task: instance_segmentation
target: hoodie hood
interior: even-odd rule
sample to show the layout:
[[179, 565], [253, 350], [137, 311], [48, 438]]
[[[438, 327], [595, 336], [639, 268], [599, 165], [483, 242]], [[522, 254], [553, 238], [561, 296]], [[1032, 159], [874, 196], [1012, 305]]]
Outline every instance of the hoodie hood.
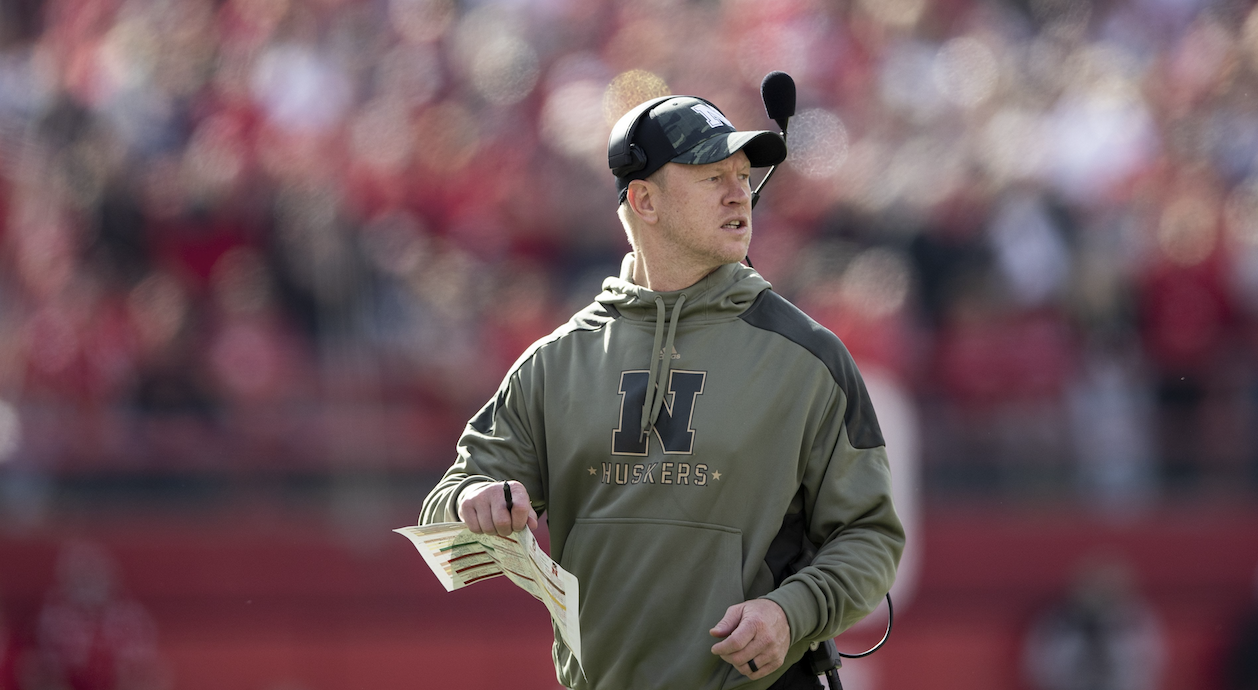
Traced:
[[752, 305], [762, 291], [771, 287], [755, 270], [738, 263], [724, 264], [690, 287], [670, 292], [652, 291], [632, 283], [636, 257], [633, 252], [623, 259], [620, 277], [608, 277], [603, 284], [603, 292], [595, 299], [601, 304], [619, 313], [624, 319], [655, 323], [655, 336], [652, 349], [646, 356], [650, 361], [647, 389], [641, 416], [641, 432], [644, 437], [651, 432], [662, 408], [668, 383], [677, 328], [681, 320], [711, 321], [736, 318]]

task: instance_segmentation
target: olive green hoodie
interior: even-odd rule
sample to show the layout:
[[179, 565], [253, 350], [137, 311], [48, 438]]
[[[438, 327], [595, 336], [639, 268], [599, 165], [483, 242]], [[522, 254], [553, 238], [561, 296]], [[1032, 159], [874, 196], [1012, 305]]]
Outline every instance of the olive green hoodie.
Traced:
[[[558, 636], [553, 653], [559, 680], [568, 687], [600, 690], [766, 688], [815, 641], [835, 636], [871, 611], [892, 584], [905, 536], [891, 503], [890, 473], [881, 433], [858, 371], [841, 341], [782, 298], [752, 269], [737, 263], [722, 266], [688, 289], [660, 294], [631, 283], [633, 254], [627, 256], [620, 278], [607, 278], [597, 301], [527, 350], [509, 372], [495, 397], [470, 421], [458, 445], [457, 460], [423, 503], [421, 523], [455, 521], [458, 494], [469, 484], [512, 479], [524, 483], [536, 509], [548, 513], [552, 557], [579, 578], [584, 675]], [[780, 604], [790, 624], [791, 645], [785, 665], [771, 676], [752, 682], [709, 650], [718, 641], [708, 633], [730, 606], [760, 596]], [[820, 549], [807, 567], [797, 561], [810, 542]]]

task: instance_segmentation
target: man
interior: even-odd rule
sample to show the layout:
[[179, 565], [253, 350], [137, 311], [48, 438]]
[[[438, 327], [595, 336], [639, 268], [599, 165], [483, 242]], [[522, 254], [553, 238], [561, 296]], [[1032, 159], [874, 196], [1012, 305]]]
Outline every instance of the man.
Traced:
[[608, 153], [621, 195], [619, 213], [633, 249], [594, 303], [526, 351], [508, 374], [497, 394], [466, 427], [456, 461], [423, 504], [422, 523], [462, 520], [472, 531], [503, 534], [537, 525], [537, 512], [548, 510], [552, 557], [581, 581], [582, 670], [557, 635], [553, 653], [559, 679], [566, 687], [605, 690], [653, 688], [812, 688], [819, 683], [800, 660], [811, 643], [832, 637], [870, 613], [891, 586], [905, 537], [891, 503], [890, 473], [879, 428], [856, 366], [839, 340], [775, 293], [754, 270], [741, 264], [751, 237], [750, 168], [777, 164], [787, 156], [784, 139], [772, 132], [737, 132], [719, 110], [700, 98], [672, 97], [649, 102], [628, 113], [613, 130]]

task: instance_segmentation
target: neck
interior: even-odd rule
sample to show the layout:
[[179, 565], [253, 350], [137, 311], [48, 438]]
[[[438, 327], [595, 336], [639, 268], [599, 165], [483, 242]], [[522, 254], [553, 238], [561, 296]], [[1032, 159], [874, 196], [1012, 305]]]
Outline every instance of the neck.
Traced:
[[718, 267], [701, 267], [673, 265], [662, 262], [653, 262], [639, 250], [634, 265], [632, 279], [635, 284], [656, 292], [670, 292], [687, 288], [697, 283]]

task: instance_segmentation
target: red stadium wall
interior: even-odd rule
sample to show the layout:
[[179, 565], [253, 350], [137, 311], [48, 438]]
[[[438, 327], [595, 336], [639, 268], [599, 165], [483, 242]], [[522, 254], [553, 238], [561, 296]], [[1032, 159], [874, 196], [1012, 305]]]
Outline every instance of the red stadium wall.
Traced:
[[[506, 688], [552, 690], [556, 685], [549, 661], [550, 628], [543, 607], [502, 580], [446, 594], [406, 539], [392, 534], [348, 535], [323, 526], [248, 520], [158, 525], [114, 520], [107, 524], [0, 537], [0, 599], [16, 649], [33, 645], [35, 621], [53, 578], [59, 544], [67, 538], [91, 538], [117, 558], [123, 592], [145, 605], [156, 621], [161, 658], [178, 690], [381, 690], [421, 688]], [[1007, 690], [1022, 687], [1017, 666], [1023, 635], [1032, 616], [1064, 589], [1079, 559], [1103, 550], [1132, 564], [1141, 593], [1149, 599], [1164, 623], [1168, 653], [1162, 688], [1219, 688], [1218, 662], [1236, 621], [1251, 603], [1258, 556], [1258, 509], [1251, 507], [1171, 510], [1127, 525], [1105, 524], [1064, 511], [930, 510], [925, 513], [923, 570], [916, 596], [898, 612], [894, 633], [886, 649], [867, 659], [848, 663], [843, 672], [847, 689]], [[881, 621], [839, 639], [844, 651], [864, 649], [880, 632]]]

